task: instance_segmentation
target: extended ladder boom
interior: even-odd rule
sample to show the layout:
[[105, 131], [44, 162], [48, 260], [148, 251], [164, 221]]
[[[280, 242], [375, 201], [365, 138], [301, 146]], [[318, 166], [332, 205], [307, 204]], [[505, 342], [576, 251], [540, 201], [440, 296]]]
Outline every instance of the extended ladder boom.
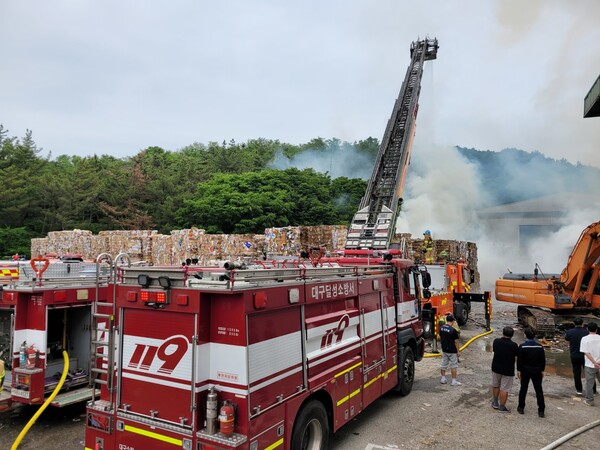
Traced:
[[358, 211], [353, 218], [348, 234], [346, 249], [387, 249], [394, 232], [396, 219], [402, 200], [402, 193], [409, 161], [420, 90], [424, 61], [437, 59], [438, 39], [424, 39], [411, 44], [411, 61], [380, 146], [372, 175]]

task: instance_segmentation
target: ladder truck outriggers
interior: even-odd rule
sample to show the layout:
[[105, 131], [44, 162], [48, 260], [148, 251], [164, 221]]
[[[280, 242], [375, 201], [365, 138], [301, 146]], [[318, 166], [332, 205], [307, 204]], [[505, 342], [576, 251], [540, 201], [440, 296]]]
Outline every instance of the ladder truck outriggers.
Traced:
[[[227, 263], [221, 268], [177, 267], [124, 267], [122, 279], [115, 281], [113, 298], [115, 317], [103, 342], [107, 351], [95, 360], [99, 396], [87, 404], [85, 448], [96, 450], [136, 449], [234, 450], [289, 449], [293, 450], [326, 448], [329, 433], [338, 430], [386, 392], [394, 390], [406, 396], [412, 389], [416, 362], [424, 356], [424, 344], [420, 305], [422, 273], [413, 261], [401, 258], [399, 251], [382, 251], [377, 254], [344, 256], [329, 260], [317, 258], [306, 264], [302, 261], [247, 264]], [[412, 134], [423, 61], [435, 58], [438, 45], [435, 39], [424, 39], [411, 44], [411, 63], [391, 120], [402, 124], [407, 141]], [[397, 155], [380, 155], [387, 182], [372, 188], [381, 201], [380, 213], [389, 214], [385, 208], [396, 208], [401, 191], [397, 185], [388, 193], [390, 164], [402, 169], [396, 174], [404, 178], [410, 145], [398, 146], [400, 129], [394, 125], [387, 140]], [[363, 248], [357, 235], [355, 249]], [[389, 247], [387, 239], [376, 249]], [[393, 217], [387, 217], [387, 234]]]

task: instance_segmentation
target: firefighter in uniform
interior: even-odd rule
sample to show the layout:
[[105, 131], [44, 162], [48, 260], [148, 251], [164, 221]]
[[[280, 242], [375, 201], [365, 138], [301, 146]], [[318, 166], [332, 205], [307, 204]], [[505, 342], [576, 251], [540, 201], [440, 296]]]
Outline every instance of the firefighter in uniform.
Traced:
[[422, 252], [424, 253], [425, 264], [433, 264], [433, 243], [430, 230], [427, 230], [423, 233], [424, 237]]
[[[2, 393], [4, 380], [5, 376], [5, 365], [4, 361], [0, 358], [0, 394]], [[3, 352], [0, 352], [0, 356], [1, 356]]]

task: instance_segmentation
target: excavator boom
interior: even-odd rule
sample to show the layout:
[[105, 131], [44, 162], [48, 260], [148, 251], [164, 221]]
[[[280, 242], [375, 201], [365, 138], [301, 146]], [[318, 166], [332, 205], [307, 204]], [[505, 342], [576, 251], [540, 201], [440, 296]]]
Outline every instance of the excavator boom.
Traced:
[[581, 315], [589, 313], [596, 316], [600, 315], [600, 282], [599, 278], [600, 264], [600, 222], [595, 222], [583, 230], [568, 259], [567, 264], [560, 276], [555, 275], [545, 278], [539, 277], [537, 271], [533, 274], [506, 274], [496, 281], [495, 296], [497, 300], [519, 304], [518, 311], [519, 319], [524, 325], [531, 326], [544, 334], [552, 334], [556, 316], [566, 316]]

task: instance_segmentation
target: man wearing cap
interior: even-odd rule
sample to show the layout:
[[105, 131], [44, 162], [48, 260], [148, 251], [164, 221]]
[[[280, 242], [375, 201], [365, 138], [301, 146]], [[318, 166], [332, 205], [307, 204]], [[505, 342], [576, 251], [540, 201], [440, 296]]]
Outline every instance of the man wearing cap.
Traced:
[[492, 377], [492, 395], [493, 393], [492, 407], [501, 412], [511, 412], [506, 406], [509, 391], [512, 389], [515, 373], [515, 361], [518, 354], [518, 345], [511, 340], [514, 334], [514, 329], [507, 325], [503, 330], [503, 336], [494, 340], [493, 344]]
[[442, 356], [440, 368], [441, 376], [440, 382], [443, 384], [447, 384], [446, 371], [450, 366], [452, 380], [451, 383], [452, 386], [457, 386], [463, 384], [457, 381], [458, 356], [460, 356], [459, 341], [459, 334], [454, 327], [455, 318], [451, 314], [446, 317], [446, 323], [440, 327], [440, 336], [442, 351]]

